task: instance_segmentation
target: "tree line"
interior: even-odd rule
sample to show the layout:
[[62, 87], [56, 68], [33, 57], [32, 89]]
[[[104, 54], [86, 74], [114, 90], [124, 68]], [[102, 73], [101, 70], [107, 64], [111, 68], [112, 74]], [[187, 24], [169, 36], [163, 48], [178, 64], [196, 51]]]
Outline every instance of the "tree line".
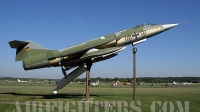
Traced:
[[[139, 82], [154, 83], [171, 83], [175, 81], [176, 82], [186, 82], [199, 83], [200, 81], [200, 77], [140, 77], [135, 79], [137, 80], [135, 81]], [[97, 81], [98, 79], [101, 82], [113, 82], [117, 81], [124, 82], [128, 82], [132, 83], [133, 78], [117, 78], [119, 77], [111, 78], [104, 78], [98, 77], [96, 78], [90, 78], [90, 81], [93, 82]], [[85, 82], [86, 78], [78, 78], [77, 77], [76, 82], [81, 81], [81, 82]]]
[[[200, 77], [140, 77], [136, 78], [137, 83], [138, 82], [155, 83], [171, 83], [175, 81], [176, 82], [185, 82], [200, 83]], [[99, 80], [101, 82], [114, 82], [118, 81], [123, 82], [127, 82], [132, 83], [133, 78], [117, 78], [119, 77], [111, 78], [106, 78], [98, 77], [96, 78], [90, 78], [91, 83], [92, 82], [95, 82]], [[45, 81], [54, 81], [54, 82], [60, 79], [48, 79], [32, 78], [19, 78], [22, 80], [28, 81], [32, 80], [41, 81], [47, 80]], [[1, 77], [0, 80], [3, 81], [7, 80], [14, 81], [12, 80], [17, 81], [18, 78], [8, 77]], [[77, 81], [84, 82], [86, 81], [86, 78], [78, 78], [72, 82], [79, 82]]]

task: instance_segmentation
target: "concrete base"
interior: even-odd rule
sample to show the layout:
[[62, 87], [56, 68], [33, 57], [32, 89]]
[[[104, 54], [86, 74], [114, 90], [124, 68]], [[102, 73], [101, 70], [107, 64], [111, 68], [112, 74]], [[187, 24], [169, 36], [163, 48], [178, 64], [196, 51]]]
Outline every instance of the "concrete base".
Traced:
[[[88, 102], [93, 102], [94, 98], [89, 98]], [[85, 102], [87, 102], [84, 97], [83, 100]]]

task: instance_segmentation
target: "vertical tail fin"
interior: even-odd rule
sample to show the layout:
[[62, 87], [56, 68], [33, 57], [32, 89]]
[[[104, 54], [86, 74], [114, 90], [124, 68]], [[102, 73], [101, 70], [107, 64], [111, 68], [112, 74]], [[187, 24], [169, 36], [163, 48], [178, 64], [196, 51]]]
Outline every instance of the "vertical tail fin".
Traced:
[[[29, 57], [30, 56], [38, 55], [39, 54], [43, 53], [43, 51], [47, 51], [48, 50], [43, 47], [32, 41], [26, 41], [28, 42], [22, 41], [14, 40], [9, 42], [11, 48], [15, 48], [16, 50], [16, 59], [14, 60], [19, 61], [25, 60], [24, 59]], [[30, 49], [34, 49], [32, 50], [30, 51], [32, 52], [26, 52], [30, 50]]]

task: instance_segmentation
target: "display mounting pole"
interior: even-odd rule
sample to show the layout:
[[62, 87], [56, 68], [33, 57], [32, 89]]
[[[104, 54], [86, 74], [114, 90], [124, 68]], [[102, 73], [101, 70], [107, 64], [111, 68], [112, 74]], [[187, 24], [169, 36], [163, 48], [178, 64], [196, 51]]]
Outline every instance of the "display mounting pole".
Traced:
[[92, 64], [92, 62], [87, 62], [86, 65], [87, 66], [86, 69], [86, 96], [85, 101], [89, 101], [90, 97], [89, 99], [90, 95], [90, 71]]
[[136, 101], [136, 55], [137, 49], [134, 45], [132, 51], [133, 49], [133, 79], [134, 83], [132, 84], [134, 84], [133, 91], [133, 101]]

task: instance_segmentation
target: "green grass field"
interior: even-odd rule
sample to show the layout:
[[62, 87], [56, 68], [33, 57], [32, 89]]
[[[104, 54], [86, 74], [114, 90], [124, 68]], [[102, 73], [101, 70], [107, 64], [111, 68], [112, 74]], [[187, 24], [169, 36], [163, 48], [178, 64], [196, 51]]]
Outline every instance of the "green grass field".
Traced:
[[137, 101], [133, 103], [133, 89], [129, 86], [124, 86], [117, 88], [111, 88], [109, 83], [104, 83], [103, 85], [99, 85], [99, 87], [90, 87], [90, 97], [94, 99], [93, 102], [81, 102], [83, 99], [83, 94], [85, 90], [85, 84], [81, 84], [73, 83], [58, 91], [58, 95], [53, 95], [52, 90], [56, 87], [53, 84], [49, 85], [42, 85], [20, 84], [4, 83], [0, 83], [0, 112], [16, 112], [20, 111], [25, 112], [30, 110], [30, 112], [60, 112], [75, 111], [84, 112], [88, 111], [92, 112], [97, 111], [101, 112], [104, 111], [111, 112], [116, 111], [137, 111], [148, 112], [152, 111], [159, 112], [159, 110], [162, 112], [166, 110], [168, 111], [172, 110], [180, 112], [181, 110], [185, 111], [194, 112], [198, 112], [200, 109], [199, 105], [200, 103], [200, 84], [195, 84], [184, 86], [180, 84], [175, 87], [168, 87], [166, 88], [162, 86], [165, 84], [155, 84], [155, 87], [151, 87], [147, 84], [137, 86], [137, 93], [136, 97]]

